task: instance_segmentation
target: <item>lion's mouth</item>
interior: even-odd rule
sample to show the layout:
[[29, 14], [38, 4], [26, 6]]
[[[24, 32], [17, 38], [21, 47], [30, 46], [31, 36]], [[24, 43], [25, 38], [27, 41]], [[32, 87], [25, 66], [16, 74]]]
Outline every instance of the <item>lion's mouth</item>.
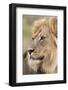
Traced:
[[44, 56], [35, 57], [31, 55], [30, 58], [30, 59], [35, 60], [43, 60]]

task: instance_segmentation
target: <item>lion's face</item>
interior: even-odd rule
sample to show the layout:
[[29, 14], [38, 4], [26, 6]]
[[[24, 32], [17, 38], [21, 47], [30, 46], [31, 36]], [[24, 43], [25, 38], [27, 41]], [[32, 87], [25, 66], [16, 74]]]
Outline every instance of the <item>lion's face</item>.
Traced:
[[46, 53], [49, 53], [51, 51], [49, 49], [52, 42], [51, 41], [51, 36], [49, 30], [49, 28], [44, 26], [44, 27], [41, 28], [41, 32], [39, 32], [39, 33], [36, 37], [32, 37], [30, 48], [30, 50], [34, 50], [31, 52], [30, 51], [31, 57], [32, 59], [36, 59], [37, 61], [37, 59], [41, 60], [45, 58], [43, 57], [46, 57]]
[[28, 50], [29, 53], [28, 54], [29, 60], [32, 60], [28, 62], [30, 63], [28, 64], [32, 63], [31, 64], [35, 66], [36, 67], [29, 66], [33, 68], [33, 69], [37, 69], [37, 70], [34, 71], [37, 71], [38, 70], [39, 66], [40, 66], [40, 63], [45, 62], [43, 61], [48, 62], [49, 62], [49, 61], [52, 56], [52, 51], [54, 53], [56, 50], [56, 38], [53, 33], [52, 33], [50, 29], [51, 29], [47, 23], [46, 24], [46, 20], [42, 19], [41, 22], [37, 21], [36, 23], [35, 21], [34, 27], [32, 29], [32, 36], [30, 46]]

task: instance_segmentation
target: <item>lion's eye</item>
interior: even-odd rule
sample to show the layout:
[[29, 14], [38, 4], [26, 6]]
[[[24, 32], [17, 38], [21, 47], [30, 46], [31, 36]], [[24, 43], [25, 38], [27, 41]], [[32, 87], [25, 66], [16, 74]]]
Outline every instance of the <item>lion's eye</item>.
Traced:
[[46, 39], [45, 38], [45, 36], [41, 36], [40, 40]]

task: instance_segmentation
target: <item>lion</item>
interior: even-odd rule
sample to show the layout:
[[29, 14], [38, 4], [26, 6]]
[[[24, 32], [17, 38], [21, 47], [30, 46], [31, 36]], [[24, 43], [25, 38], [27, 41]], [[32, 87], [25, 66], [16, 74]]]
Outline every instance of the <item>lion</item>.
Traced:
[[24, 55], [24, 57], [27, 56], [27, 59], [25, 60], [26, 62], [26, 66], [28, 66], [28, 74], [34, 74], [41, 73], [39, 74], [45, 73], [43, 74], [53, 73], [57, 73], [57, 21], [56, 17], [48, 17], [47, 19], [45, 18], [40, 19], [35, 21], [32, 27], [32, 35], [30, 44], [27, 51]]

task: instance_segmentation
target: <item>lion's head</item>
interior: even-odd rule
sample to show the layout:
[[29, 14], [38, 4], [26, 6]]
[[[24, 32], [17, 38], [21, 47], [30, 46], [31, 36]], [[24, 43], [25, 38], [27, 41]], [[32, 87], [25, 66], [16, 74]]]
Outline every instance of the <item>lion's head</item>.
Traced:
[[38, 71], [46, 73], [54, 73], [56, 71], [57, 63], [56, 57], [57, 55], [57, 22], [56, 17], [50, 17], [47, 19], [43, 18], [45, 19], [40, 19], [34, 22], [32, 29], [32, 38], [30, 43], [30, 47], [28, 49], [28, 64], [30, 68], [31, 69], [35, 72], [39, 72]]

